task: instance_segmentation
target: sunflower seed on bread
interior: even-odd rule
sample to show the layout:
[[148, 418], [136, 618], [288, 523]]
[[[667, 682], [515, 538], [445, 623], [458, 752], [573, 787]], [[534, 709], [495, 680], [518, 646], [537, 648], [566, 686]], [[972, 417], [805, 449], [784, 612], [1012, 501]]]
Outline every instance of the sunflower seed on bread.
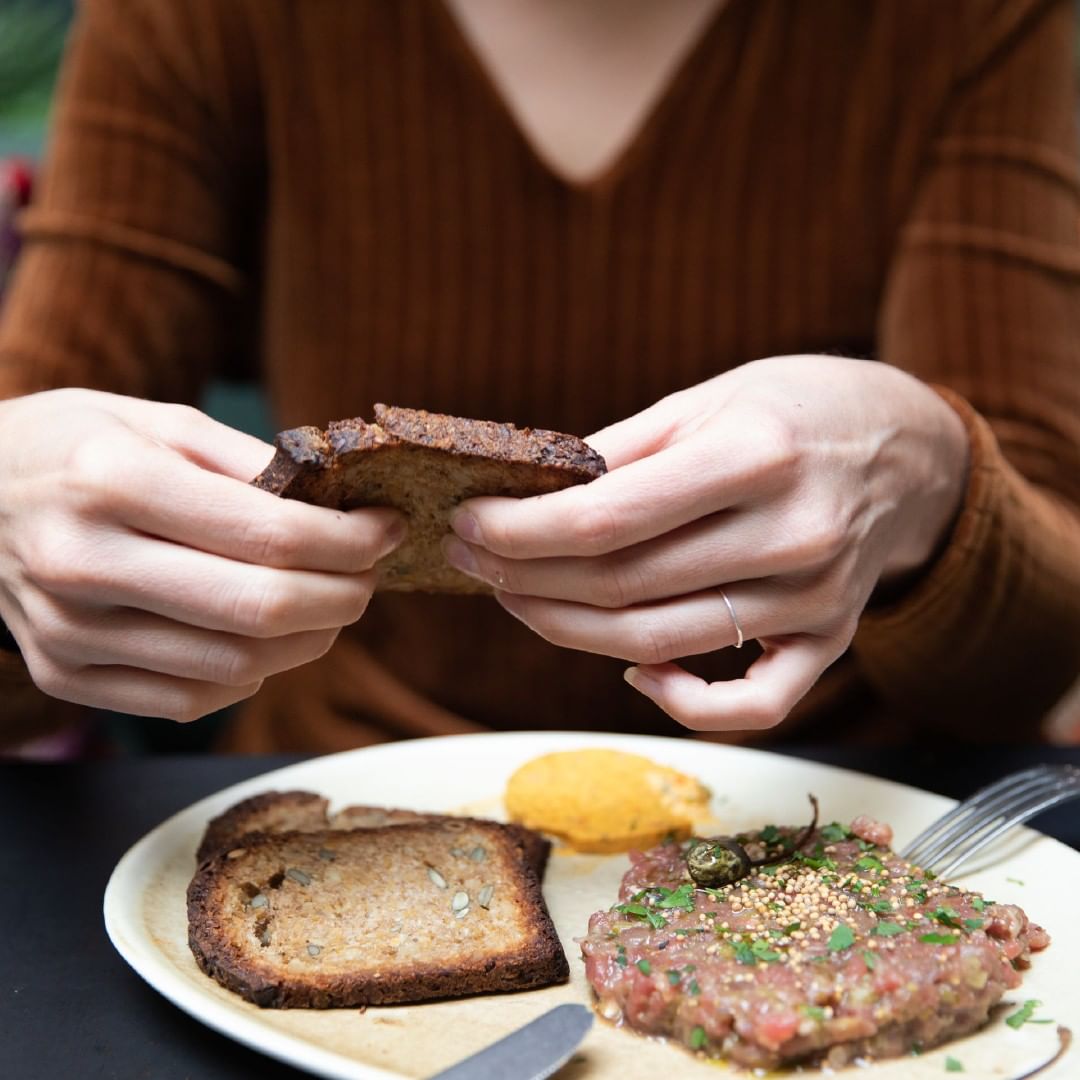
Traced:
[[409, 534], [400, 546], [376, 564], [379, 589], [464, 593], [490, 592], [490, 587], [452, 568], [442, 555], [441, 540], [449, 531], [449, 515], [461, 500], [481, 495], [525, 497], [547, 493], [592, 480], [606, 472], [604, 460], [583, 441], [571, 435], [376, 404], [374, 424], [357, 418], [332, 423], [326, 431], [310, 426], [280, 432], [275, 440], [277, 452], [270, 464], [253, 482], [256, 487], [284, 497], [342, 510], [366, 506], [389, 506], [401, 510], [408, 518]]
[[[188, 889], [189, 944], [199, 966], [219, 983], [259, 1006], [325, 1008], [421, 1001], [486, 992], [526, 990], [567, 980], [568, 965], [519, 835], [495, 823], [469, 819], [437, 819], [372, 828], [247, 834], [239, 848], [218, 851], [200, 865]], [[451, 848], [485, 848], [484, 861], [451, 856]], [[430, 870], [441, 876], [447, 887], [437, 887]]]

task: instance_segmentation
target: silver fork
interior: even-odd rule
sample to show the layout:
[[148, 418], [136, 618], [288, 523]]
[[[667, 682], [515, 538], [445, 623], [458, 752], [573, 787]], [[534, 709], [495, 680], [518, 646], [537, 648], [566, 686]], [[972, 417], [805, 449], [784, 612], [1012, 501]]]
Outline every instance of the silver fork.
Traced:
[[907, 845], [900, 853], [902, 857], [940, 877], [948, 875], [971, 856], [1001, 836], [1011, 828], [1054, 806], [1080, 797], [1080, 769], [1072, 765], [1044, 765], [1032, 767], [1007, 776], [981, 789], [932, 824]]

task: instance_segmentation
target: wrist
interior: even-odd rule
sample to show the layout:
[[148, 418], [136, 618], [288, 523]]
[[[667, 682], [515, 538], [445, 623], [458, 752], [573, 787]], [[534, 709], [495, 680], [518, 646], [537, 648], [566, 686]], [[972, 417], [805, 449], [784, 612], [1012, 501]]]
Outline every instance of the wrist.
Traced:
[[970, 441], [966, 425], [949, 392], [920, 383], [930, 407], [915, 430], [921, 451], [911, 475], [910, 496], [904, 503], [902, 513], [905, 527], [898, 531], [899, 539], [882, 571], [879, 585], [891, 593], [925, 571], [944, 551], [963, 507], [970, 463]]

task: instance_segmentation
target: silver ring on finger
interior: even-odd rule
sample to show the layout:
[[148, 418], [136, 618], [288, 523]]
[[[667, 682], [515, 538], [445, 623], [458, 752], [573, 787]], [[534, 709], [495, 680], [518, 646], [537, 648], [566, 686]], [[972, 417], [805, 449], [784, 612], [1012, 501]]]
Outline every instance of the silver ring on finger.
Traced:
[[744, 644], [744, 634], [732, 602], [723, 588], [716, 588], [722, 598], [729, 612], [737, 637], [734, 647], [739, 650]]

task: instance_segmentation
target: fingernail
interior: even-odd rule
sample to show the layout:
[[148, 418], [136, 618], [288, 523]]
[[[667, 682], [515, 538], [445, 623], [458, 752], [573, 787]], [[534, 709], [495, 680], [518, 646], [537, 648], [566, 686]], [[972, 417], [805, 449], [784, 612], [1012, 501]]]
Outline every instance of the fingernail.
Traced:
[[627, 668], [623, 673], [625, 681], [638, 691], [647, 695], [658, 693], [659, 687], [656, 681], [636, 667]]
[[443, 551], [448, 563], [455, 568], [465, 573], [476, 576], [478, 572], [477, 562], [471, 550], [455, 536], [448, 536], [443, 539], [442, 544]]
[[479, 524], [472, 514], [464, 510], [458, 510], [452, 516], [450, 522], [451, 527], [458, 536], [469, 543], [482, 544], [483, 540]]

